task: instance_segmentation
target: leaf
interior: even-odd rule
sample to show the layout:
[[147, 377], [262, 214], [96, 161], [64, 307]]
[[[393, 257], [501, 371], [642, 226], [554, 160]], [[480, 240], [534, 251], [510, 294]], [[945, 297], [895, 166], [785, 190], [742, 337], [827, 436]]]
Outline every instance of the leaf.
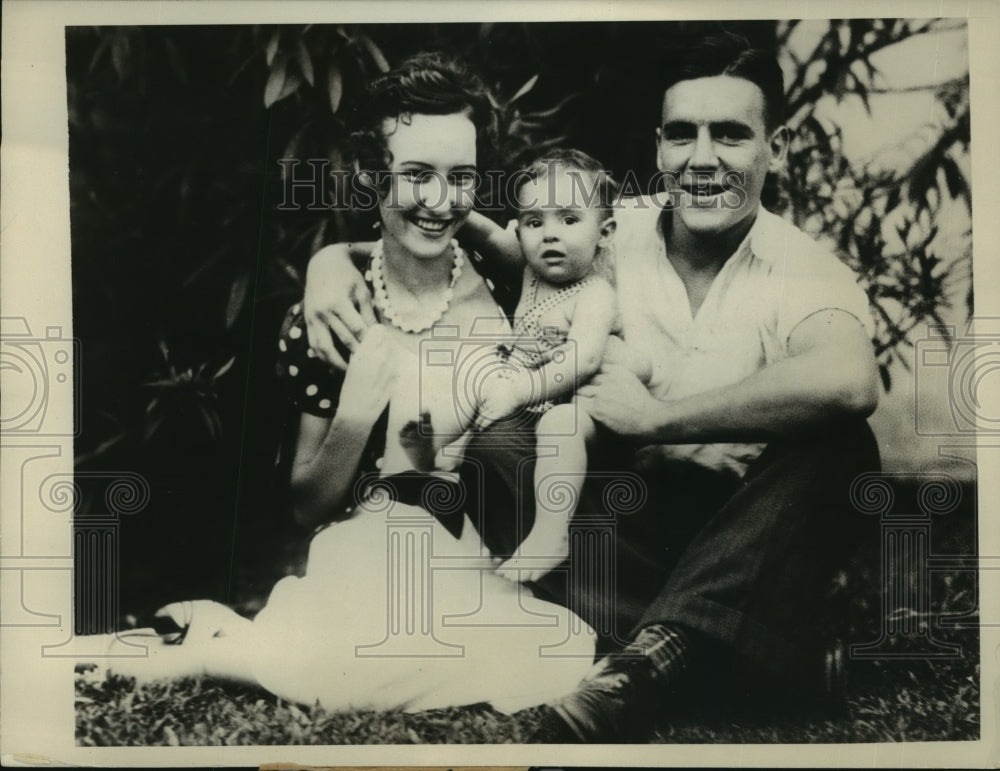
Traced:
[[310, 86], [314, 86], [315, 82], [314, 75], [314, 71], [311, 57], [303, 39], [300, 37], [298, 40], [298, 51], [297, 58], [300, 70]]
[[182, 83], [187, 83], [187, 70], [180, 53], [175, 44], [169, 37], [165, 37], [163, 41], [166, 49], [168, 63], [174, 73]]
[[233, 356], [218, 369], [213, 376], [213, 380], [217, 380], [230, 370], [234, 364], [236, 360], [236, 356]]
[[89, 64], [88, 72], [93, 73], [97, 66], [103, 54], [107, 51], [111, 44], [112, 39], [110, 34], [105, 29], [101, 40], [94, 53]]
[[217, 439], [221, 431], [221, 423], [217, 415], [204, 404], [199, 402], [197, 406], [201, 415], [205, 428], [210, 438]]
[[269, 75], [265, 88], [264, 97], [264, 104], [265, 108], [269, 108], [281, 98], [281, 94], [286, 85], [287, 65], [287, 58], [283, 53], [277, 57]]
[[328, 92], [331, 110], [332, 114], [336, 114], [339, 108], [343, 94], [343, 82], [339, 64], [335, 61], [331, 61], [328, 72]]
[[164, 361], [164, 362], [168, 362], [170, 358], [169, 348], [164, 337], [161, 335], [158, 340], [158, 347]]
[[161, 415], [158, 415], [146, 425], [143, 432], [143, 440], [148, 441], [156, 432], [163, 423], [165, 418]]
[[317, 228], [311, 243], [310, 252], [311, 254], [315, 254], [324, 244], [328, 220], [324, 217]]
[[268, 66], [271, 66], [278, 50], [279, 38], [279, 30], [275, 30], [267, 44], [266, 51], [266, 59]]
[[276, 101], [280, 101], [284, 99], [297, 91], [302, 82], [297, 75], [290, 75], [286, 80], [284, 86], [278, 96]]
[[562, 109], [567, 104], [574, 99], [580, 96], [580, 92], [576, 91], [571, 93], [551, 108], [530, 113], [529, 116], [532, 120], [539, 121], [552, 117]]
[[232, 329], [236, 321], [239, 317], [245, 304], [249, 285], [249, 274], [244, 273], [233, 282], [226, 307], [225, 322], [226, 329]]
[[968, 188], [965, 178], [955, 161], [949, 155], [943, 155], [940, 161], [941, 168], [943, 172], [948, 191], [952, 198], [957, 198], [960, 196], [964, 196]]
[[892, 381], [889, 364], [885, 364], [879, 363], [879, 372], [884, 391], [888, 394], [891, 390]]
[[180, 746], [180, 741], [175, 731], [168, 724], [163, 727], [163, 736], [168, 746]]
[[112, 64], [120, 80], [123, 79], [128, 68], [128, 59], [130, 47], [129, 40], [126, 32], [120, 31], [114, 38], [111, 47]]
[[532, 90], [532, 89], [536, 84], [539, 78], [539, 74], [536, 74], [526, 81], [508, 102], [508, 105], [512, 104], [520, 98]]
[[358, 38], [372, 58], [379, 70], [384, 73], [389, 71], [390, 67], [388, 61], [380, 49], [372, 39], [366, 35], [362, 35]]

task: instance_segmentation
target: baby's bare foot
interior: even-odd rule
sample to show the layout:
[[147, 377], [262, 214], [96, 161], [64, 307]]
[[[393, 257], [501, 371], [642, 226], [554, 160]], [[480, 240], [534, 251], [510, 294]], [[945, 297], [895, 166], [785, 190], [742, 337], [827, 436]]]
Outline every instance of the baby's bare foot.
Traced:
[[436, 453], [433, 440], [433, 430], [430, 413], [425, 411], [420, 414], [419, 420], [413, 420], [406, 423], [400, 431], [399, 436], [400, 443], [414, 468], [419, 471], [430, 471], [434, 469]]
[[529, 535], [518, 548], [517, 554], [500, 565], [497, 571], [498, 575], [512, 581], [528, 582], [537, 581], [564, 562], [569, 554], [569, 545], [567, 528], [564, 522], [556, 523], [549, 527], [541, 527], [538, 521]]

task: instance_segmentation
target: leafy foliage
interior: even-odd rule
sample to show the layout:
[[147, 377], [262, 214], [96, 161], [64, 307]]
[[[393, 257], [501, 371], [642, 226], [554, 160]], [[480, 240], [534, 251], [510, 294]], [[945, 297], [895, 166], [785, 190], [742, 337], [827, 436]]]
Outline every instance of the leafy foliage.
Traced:
[[[961, 244], [965, 254], [948, 253], [955, 245], [938, 238], [940, 220], [949, 201], [959, 201], [971, 217], [971, 187], [963, 169], [969, 158], [970, 114], [967, 76], [934, 86], [939, 109], [937, 119], [918, 128], [914, 135], [861, 165], [851, 163], [842, 152], [843, 128], [817, 117], [817, 103], [825, 96], [832, 96], [838, 103], [855, 98], [871, 113], [871, 94], [893, 93], [871, 59], [877, 52], [915, 37], [954, 28], [954, 21], [871, 20], [833, 21], [806, 58], [794, 61], [797, 74], [788, 88], [788, 115], [793, 137], [783, 201], [800, 227], [818, 237], [827, 237], [865, 283], [876, 317], [875, 345], [884, 385], [889, 390], [891, 364], [897, 362], [908, 368], [906, 349], [912, 345], [908, 335], [926, 322], [944, 325], [940, 312], [948, 303], [948, 282], [968, 280], [971, 267], [971, 232], [966, 233]], [[796, 30], [797, 22], [786, 22], [780, 36], [784, 41]], [[967, 305], [972, 314], [971, 281]]]

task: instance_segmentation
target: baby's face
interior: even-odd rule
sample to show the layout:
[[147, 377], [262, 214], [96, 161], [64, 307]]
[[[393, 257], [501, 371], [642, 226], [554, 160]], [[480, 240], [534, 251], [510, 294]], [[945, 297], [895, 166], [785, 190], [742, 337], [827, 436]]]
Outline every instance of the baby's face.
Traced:
[[606, 232], [604, 228], [606, 217], [597, 205], [588, 205], [592, 197], [596, 204], [595, 183], [590, 174], [570, 169], [555, 169], [540, 178], [526, 182], [517, 190], [518, 220], [518, 238], [527, 263], [541, 279], [553, 284], [568, 284], [586, 276], [592, 269], [599, 245]]

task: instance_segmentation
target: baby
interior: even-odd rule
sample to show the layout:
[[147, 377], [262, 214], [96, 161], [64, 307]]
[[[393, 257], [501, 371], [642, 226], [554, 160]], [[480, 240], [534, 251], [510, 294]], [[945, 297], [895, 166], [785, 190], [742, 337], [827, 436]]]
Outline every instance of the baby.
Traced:
[[[616, 186], [597, 161], [581, 151], [555, 150], [516, 174], [515, 203], [517, 209], [516, 232], [524, 264], [522, 288], [511, 344], [499, 346], [503, 367], [482, 382], [475, 425], [480, 430], [499, 420], [516, 420], [519, 430], [534, 423], [539, 451], [534, 473], [535, 523], [516, 554], [498, 567], [499, 574], [512, 580], [536, 581], [564, 561], [570, 552], [568, 527], [583, 485], [587, 464], [587, 443], [594, 437], [594, 421], [571, 401], [575, 390], [597, 373], [617, 318], [615, 291], [605, 276], [609, 268], [606, 256], [615, 227], [612, 208]], [[499, 228], [480, 217], [471, 226]]]
[[[496, 572], [513, 581], [537, 581], [569, 557], [569, 522], [574, 513], [587, 470], [587, 445], [596, 433], [592, 419], [571, 401], [576, 390], [598, 372], [617, 319], [616, 293], [605, 276], [611, 272], [606, 256], [615, 228], [613, 205], [617, 187], [597, 160], [576, 149], [555, 150], [515, 174], [516, 244], [509, 243], [506, 232], [481, 215], [471, 214], [465, 231], [498, 259], [523, 265], [522, 289], [511, 340], [498, 346], [499, 359], [479, 381], [474, 429], [482, 430], [501, 420], [506, 430], [536, 430], [538, 453], [534, 475], [535, 523], [514, 556], [501, 564]], [[399, 437], [416, 469], [431, 469], [437, 465], [429, 413], [405, 426]]]

